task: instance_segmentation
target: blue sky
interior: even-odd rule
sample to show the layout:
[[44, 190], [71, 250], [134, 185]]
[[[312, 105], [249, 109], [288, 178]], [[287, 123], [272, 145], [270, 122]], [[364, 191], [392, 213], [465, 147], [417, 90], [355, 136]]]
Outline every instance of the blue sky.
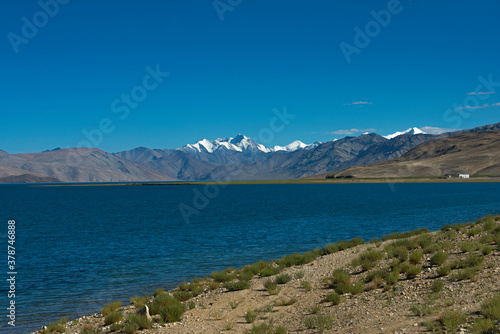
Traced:
[[[500, 2], [491, 0], [442, 2], [418, 0], [364, 1], [225, 0], [143, 1], [49, 0], [33, 1], [19, 0], [4, 3], [0, 16], [0, 74], [0, 148], [10, 153], [33, 152], [59, 147], [75, 147], [87, 142], [104, 150], [114, 152], [141, 146], [156, 148], [173, 148], [205, 138], [229, 137], [241, 133], [258, 140], [266, 133], [265, 146], [284, 145], [297, 139], [307, 143], [330, 140], [369, 131], [384, 135], [411, 127], [467, 128], [500, 122], [500, 59], [498, 17]], [[283, 111], [295, 116], [284, 124], [276, 123], [276, 110]], [[340, 45], [350, 52], [347, 58]]]

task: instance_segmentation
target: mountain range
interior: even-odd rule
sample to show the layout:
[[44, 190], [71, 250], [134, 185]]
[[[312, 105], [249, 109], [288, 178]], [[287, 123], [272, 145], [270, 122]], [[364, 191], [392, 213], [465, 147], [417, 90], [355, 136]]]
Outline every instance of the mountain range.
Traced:
[[0, 182], [8, 183], [31, 182], [124, 182], [147, 181], [263, 180], [300, 178], [398, 158], [419, 145], [431, 139], [466, 133], [499, 130], [500, 123], [472, 129], [438, 135], [427, 134], [416, 127], [384, 137], [374, 133], [368, 133], [355, 137], [348, 137], [324, 143], [317, 142], [308, 145], [296, 140], [288, 145], [269, 148], [246, 136], [240, 134], [232, 138], [221, 138], [214, 140], [203, 139], [194, 144], [189, 144], [177, 149], [153, 149], [142, 147], [116, 153], [110, 153], [97, 149], [85, 149], [85, 153], [79, 155], [77, 161], [69, 158], [76, 153], [75, 149], [55, 149], [39, 153], [19, 154], [10, 154], [0, 150]]
[[323, 177], [339, 177], [374, 178], [399, 177], [440, 176], [464, 174], [477, 175], [500, 175], [500, 131], [495, 131], [470, 132], [447, 137], [443, 137], [432, 139], [412, 149], [397, 159], [348, 168], [334, 173], [328, 173]]

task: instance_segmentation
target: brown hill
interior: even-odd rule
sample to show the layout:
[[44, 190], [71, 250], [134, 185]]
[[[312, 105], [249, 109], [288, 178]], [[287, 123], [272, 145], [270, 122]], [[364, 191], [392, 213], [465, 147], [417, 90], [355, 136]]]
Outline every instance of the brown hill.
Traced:
[[325, 174], [320, 176], [351, 176], [359, 178], [411, 177], [426, 176], [437, 176], [452, 175], [464, 173], [474, 175], [500, 175], [500, 131], [485, 131], [462, 134], [448, 137], [432, 139], [412, 149], [399, 158], [392, 160], [356, 167], [352, 167], [338, 172]]
[[48, 180], [50, 178], [64, 182], [104, 182], [137, 181], [149, 180], [156, 181], [171, 181], [169, 177], [142, 165], [134, 163], [98, 149], [89, 149], [85, 154], [79, 155], [75, 158], [77, 152], [73, 149], [60, 149], [60, 150], [41, 152], [43, 153], [17, 154], [6, 154], [0, 155], [0, 183], [12, 182], [13, 178], [23, 179], [22, 175], [30, 174], [30, 179], [36, 178]]

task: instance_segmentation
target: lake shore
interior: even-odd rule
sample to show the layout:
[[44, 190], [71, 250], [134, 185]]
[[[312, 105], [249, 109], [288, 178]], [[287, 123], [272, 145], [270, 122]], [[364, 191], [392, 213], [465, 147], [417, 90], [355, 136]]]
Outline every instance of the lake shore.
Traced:
[[474, 177], [467, 179], [461, 179], [455, 178], [447, 179], [442, 179], [435, 177], [412, 177], [390, 178], [364, 178], [342, 179], [331, 179], [309, 177], [298, 179], [276, 180], [235, 181], [193, 181], [165, 182], [127, 182], [105, 183], [65, 183], [43, 184], [34, 184], [31, 186], [40, 187], [56, 187], [79, 186], [156, 186], [195, 185], [232, 185], [253, 184], [257, 185], [264, 184], [359, 184], [376, 184], [385, 183], [389, 184], [406, 183], [495, 183], [500, 182], [500, 177]]
[[[379, 240], [361, 244], [359, 238], [330, 244], [319, 250], [284, 257], [276, 261], [262, 262], [239, 269], [229, 269], [202, 279], [196, 279], [169, 292], [155, 291], [156, 297], [147, 297], [151, 312], [157, 299], [170, 298], [187, 309], [177, 321], [165, 323], [161, 315], [152, 314], [153, 322], [145, 323], [149, 328], [137, 331], [143, 333], [316, 333], [419, 333], [431, 330], [453, 332], [458, 331], [480, 333], [479, 329], [489, 326], [500, 330], [500, 319], [484, 311], [487, 304], [499, 293], [500, 271], [500, 216], [488, 216], [473, 223], [449, 225], [436, 232], [418, 230], [413, 233], [393, 233]], [[111, 333], [114, 328], [126, 333], [130, 317], [143, 307], [138, 302], [113, 311], [121, 314], [121, 320], [111, 325], [105, 311], [67, 323], [61, 323], [67, 333]]]

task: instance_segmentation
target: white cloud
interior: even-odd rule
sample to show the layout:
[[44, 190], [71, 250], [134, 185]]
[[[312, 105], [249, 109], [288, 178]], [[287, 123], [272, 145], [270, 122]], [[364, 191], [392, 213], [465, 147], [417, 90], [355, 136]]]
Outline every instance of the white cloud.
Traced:
[[492, 91], [494, 92], [472, 92], [465, 94], [468, 95], [483, 95], [494, 94], [497, 92]]
[[428, 134], [440, 134], [450, 132], [458, 131], [461, 129], [455, 129], [443, 128], [426, 126], [424, 127], [422, 127], [421, 130]]
[[338, 130], [331, 132], [326, 132], [326, 134], [337, 135], [351, 135], [357, 133], [361, 133], [374, 132], [378, 130], [372, 128], [368, 129], [358, 129], [352, 128], [354, 129]]
[[478, 106], [465, 106], [456, 108], [455, 110], [473, 109], [482, 109], [490, 107], [495, 107], [500, 106], [500, 103], [495, 103], [491, 104], [485, 104]]
[[346, 106], [351, 105], [371, 105], [372, 103], [373, 102], [361, 101], [359, 101], [355, 102], [342, 104]]

